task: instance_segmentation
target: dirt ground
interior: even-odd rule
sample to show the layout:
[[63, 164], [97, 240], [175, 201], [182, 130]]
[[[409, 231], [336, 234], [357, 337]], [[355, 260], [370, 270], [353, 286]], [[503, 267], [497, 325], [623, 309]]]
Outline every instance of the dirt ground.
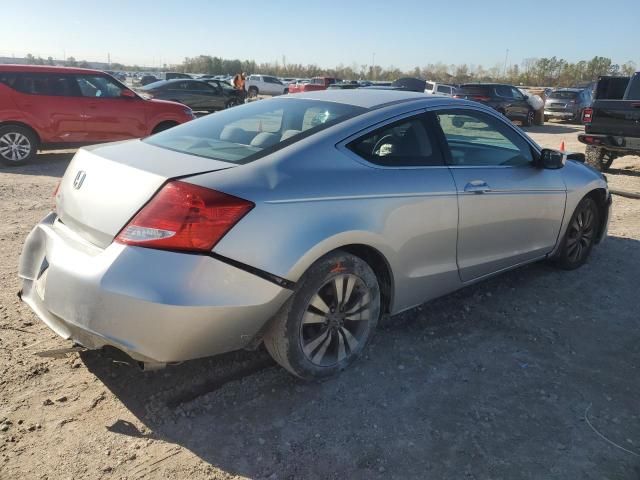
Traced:
[[[47, 329], [15, 296], [19, 288], [16, 267], [23, 240], [33, 225], [51, 209], [53, 189], [72, 155], [68, 153], [41, 154], [33, 165], [0, 170], [0, 479], [218, 479], [241, 478], [276, 479], [338, 478], [519, 479], [640, 479], [640, 316], [637, 309], [640, 262], [640, 201], [615, 196], [608, 241], [595, 249], [589, 264], [574, 272], [561, 272], [545, 264], [535, 264], [463, 290], [387, 320], [360, 361], [341, 376], [321, 384], [303, 384], [275, 366], [262, 350], [193, 361], [158, 372], [142, 373], [109, 352], [72, 353], [61, 358], [42, 358], [36, 352], [71, 346]], [[562, 122], [528, 129], [541, 145], [557, 148], [564, 139], [567, 150], [582, 150], [575, 137], [580, 128]], [[617, 159], [608, 177], [613, 187], [640, 192], [640, 158]]]

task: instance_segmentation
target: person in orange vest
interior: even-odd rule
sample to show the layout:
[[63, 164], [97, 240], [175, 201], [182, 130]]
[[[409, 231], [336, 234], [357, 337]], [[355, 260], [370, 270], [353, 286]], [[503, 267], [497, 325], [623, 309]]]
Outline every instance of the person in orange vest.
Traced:
[[240, 96], [243, 102], [245, 100], [246, 96], [245, 84], [246, 74], [243, 72], [235, 75], [233, 80], [233, 84], [234, 88], [240, 92]]

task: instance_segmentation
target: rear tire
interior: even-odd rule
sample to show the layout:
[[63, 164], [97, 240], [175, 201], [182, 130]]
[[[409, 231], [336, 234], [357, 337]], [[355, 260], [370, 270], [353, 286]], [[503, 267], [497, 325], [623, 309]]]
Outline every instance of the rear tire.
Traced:
[[557, 266], [566, 270], [572, 270], [580, 267], [586, 262], [590, 254], [596, 239], [600, 225], [600, 215], [598, 207], [594, 199], [590, 197], [585, 197], [579, 203], [571, 218], [562, 241], [562, 244], [557, 256], [554, 260]]
[[254, 86], [250, 86], [248, 90], [248, 96], [251, 98], [257, 97], [259, 92], [258, 88]]
[[337, 251], [322, 258], [312, 265], [297, 284], [295, 292], [274, 318], [264, 337], [265, 346], [275, 361], [294, 375], [306, 380], [319, 380], [333, 375], [345, 369], [360, 355], [375, 329], [379, 319], [381, 310], [380, 288], [375, 274], [369, 265], [360, 258], [342, 251]]
[[586, 163], [600, 171], [605, 172], [609, 169], [612, 163], [615, 158], [615, 155], [611, 153], [600, 147], [587, 146], [585, 152], [585, 161]]
[[28, 162], [34, 159], [37, 153], [38, 147], [38, 139], [36, 134], [28, 128], [18, 125], [7, 125], [0, 128], [0, 163], [10, 166], [17, 166]]

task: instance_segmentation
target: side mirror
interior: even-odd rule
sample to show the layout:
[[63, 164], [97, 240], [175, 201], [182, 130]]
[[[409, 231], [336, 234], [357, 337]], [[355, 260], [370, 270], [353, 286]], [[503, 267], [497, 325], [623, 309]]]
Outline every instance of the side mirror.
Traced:
[[544, 169], [558, 169], [563, 168], [565, 164], [568, 156], [564, 153], [556, 150], [548, 149], [541, 150], [539, 166]]
[[122, 89], [120, 93], [120, 96], [124, 98], [137, 98], [137, 95], [132, 91], [128, 89]]

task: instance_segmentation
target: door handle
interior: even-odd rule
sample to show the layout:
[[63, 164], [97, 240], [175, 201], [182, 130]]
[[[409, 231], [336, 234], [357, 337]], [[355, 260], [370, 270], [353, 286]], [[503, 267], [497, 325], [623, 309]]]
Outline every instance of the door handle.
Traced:
[[464, 188], [464, 192], [475, 193], [483, 193], [491, 191], [491, 189], [487, 183], [482, 180], [473, 180], [466, 184]]

